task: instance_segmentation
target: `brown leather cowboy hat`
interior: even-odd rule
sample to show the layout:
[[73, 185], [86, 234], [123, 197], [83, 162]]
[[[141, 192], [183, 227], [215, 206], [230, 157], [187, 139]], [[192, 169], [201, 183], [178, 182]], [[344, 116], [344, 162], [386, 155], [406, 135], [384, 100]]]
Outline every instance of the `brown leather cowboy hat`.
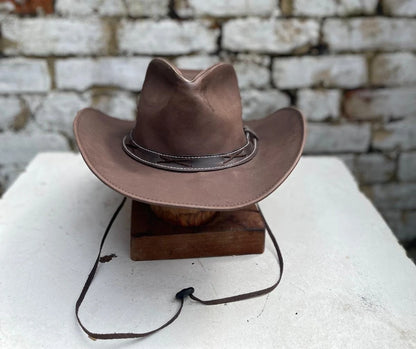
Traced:
[[305, 120], [300, 111], [293, 108], [281, 109], [264, 118], [243, 123], [240, 94], [234, 69], [230, 64], [219, 63], [203, 71], [180, 70], [163, 59], [155, 58], [149, 63], [138, 106], [136, 122], [117, 119], [91, 108], [80, 110], [74, 121], [74, 131], [77, 144], [85, 161], [94, 174], [108, 186], [131, 199], [153, 204], [215, 210], [237, 209], [259, 201], [274, 191], [288, 176], [299, 160], [305, 141]]

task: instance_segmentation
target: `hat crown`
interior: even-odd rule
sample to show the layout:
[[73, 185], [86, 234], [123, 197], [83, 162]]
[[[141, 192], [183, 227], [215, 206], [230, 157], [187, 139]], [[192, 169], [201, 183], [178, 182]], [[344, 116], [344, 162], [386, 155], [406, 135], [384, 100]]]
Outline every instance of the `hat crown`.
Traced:
[[133, 134], [134, 140], [142, 146], [151, 150], [167, 154], [178, 155], [202, 155], [226, 153], [234, 150], [244, 145], [246, 139], [243, 129], [241, 100], [235, 71], [230, 64], [219, 63], [203, 71], [180, 70], [163, 59], [156, 58], [151, 61], [148, 67], [138, 106], [136, 124]]

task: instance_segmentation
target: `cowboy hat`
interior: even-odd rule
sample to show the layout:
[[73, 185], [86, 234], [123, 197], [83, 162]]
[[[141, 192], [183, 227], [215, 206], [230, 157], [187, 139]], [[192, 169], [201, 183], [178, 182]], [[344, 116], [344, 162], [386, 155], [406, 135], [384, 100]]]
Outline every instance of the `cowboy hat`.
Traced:
[[305, 139], [305, 120], [301, 112], [294, 108], [281, 109], [264, 118], [243, 122], [241, 100], [235, 72], [231, 64], [219, 63], [203, 71], [180, 70], [163, 59], [155, 58], [149, 64], [138, 105], [136, 121], [127, 121], [108, 116], [97, 109], [87, 108], [79, 111], [74, 121], [74, 134], [80, 152], [91, 171], [108, 186], [131, 199], [151, 204], [215, 210], [227, 210], [240, 208], [259, 201], [274, 191], [287, 177], [296, 165], [303, 150]]

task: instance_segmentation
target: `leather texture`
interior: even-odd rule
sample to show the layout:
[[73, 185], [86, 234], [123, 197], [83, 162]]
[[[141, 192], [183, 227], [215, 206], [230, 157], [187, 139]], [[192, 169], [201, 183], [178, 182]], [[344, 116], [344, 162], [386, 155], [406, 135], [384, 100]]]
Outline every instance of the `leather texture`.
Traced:
[[111, 188], [132, 199], [152, 204], [215, 210], [237, 209], [260, 201], [276, 189], [287, 177], [296, 165], [304, 148], [306, 122], [301, 112], [294, 108], [284, 108], [264, 117], [244, 123], [257, 135], [257, 152], [250, 160], [237, 166], [214, 171], [180, 172], [152, 167], [130, 157], [123, 149], [123, 140], [132, 130], [132, 137], [137, 144], [153, 151], [176, 156], [191, 156], [212, 155], [230, 152], [243, 146], [246, 142], [241, 113], [241, 100], [235, 72], [231, 65], [224, 63], [217, 64], [203, 71], [180, 70], [163, 59], [155, 59], [149, 64], [138, 107], [136, 122], [117, 119], [91, 108], [80, 110], [74, 121], [74, 133], [80, 151], [86, 163], [95, 175]]
[[236, 74], [231, 64], [220, 63], [193, 76], [191, 80], [186, 79], [178, 69], [161, 59], [155, 59], [149, 64], [138, 105], [137, 120], [133, 133], [134, 140], [143, 147], [162, 153], [181, 156], [192, 155], [197, 156], [230, 152], [243, 146], [246, 140], [243, 130], [243, 125], [241, 117], [242, 110]]
[[123, 149], [128, 155], [134, 159], [150, 166], [167, 170], [186, 172], [209, 171], [220, 170], [231, 167], [240, 165], [250, 160], [256, 154], [257, 148], [257, 139], [256, 135], [245, 127], [246, 143], [241, 147], [232, 151], [233, 152], [198, 156], [178, 156], [160, 153], [145, 148], [136, 143], [133, 138], [131, 133], [123, 139]]

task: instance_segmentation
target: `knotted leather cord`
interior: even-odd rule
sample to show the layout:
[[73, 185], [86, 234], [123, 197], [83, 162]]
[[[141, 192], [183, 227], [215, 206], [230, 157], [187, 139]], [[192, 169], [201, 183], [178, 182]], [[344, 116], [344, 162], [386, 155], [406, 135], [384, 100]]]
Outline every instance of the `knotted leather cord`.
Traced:
[[123, 206], [126, 200], [125, 196], [111, 218], [102, 238], [99, 249], [98, 255], [79, 296], [76, 303], [75, 310], [76, 317], [79, 324], [83, 331], [93, 340], [98, 339], [108, 340], [109, 339], [129, 339], [145, 337], [154, 333], [166, 327], [175, 321], [181, 313], [184, 303], [185, 296], [188, 296], [192, 299], [205, 305], [214, 305], [239, 301], [267, 294], [275, 289], [281, 281], [284, 266], [282, 254], [276, 239], [265, 219], [260, 207], [256, 205], [258, 208], [265, 225], [266, 229], [276, 251], [278, 260], [279, 267], [278, 280], [272, 285], [263, 289], [246, 293], [233, 296], [209, 300], [203, 300], [193, 295], [194, 289], [193, 287], [185, 288], [178, 292], [175, 297], [180, 303], [179, 307], [175, 314], [166, 322], [156, 329], [147, 332], [139, 333], [96, 333], [89, 330], [82, 324], [79, 315], [79, 309], [87, 293], [96, 273], [101, 255], [102, 249], [108, 234], [115, 220]]

